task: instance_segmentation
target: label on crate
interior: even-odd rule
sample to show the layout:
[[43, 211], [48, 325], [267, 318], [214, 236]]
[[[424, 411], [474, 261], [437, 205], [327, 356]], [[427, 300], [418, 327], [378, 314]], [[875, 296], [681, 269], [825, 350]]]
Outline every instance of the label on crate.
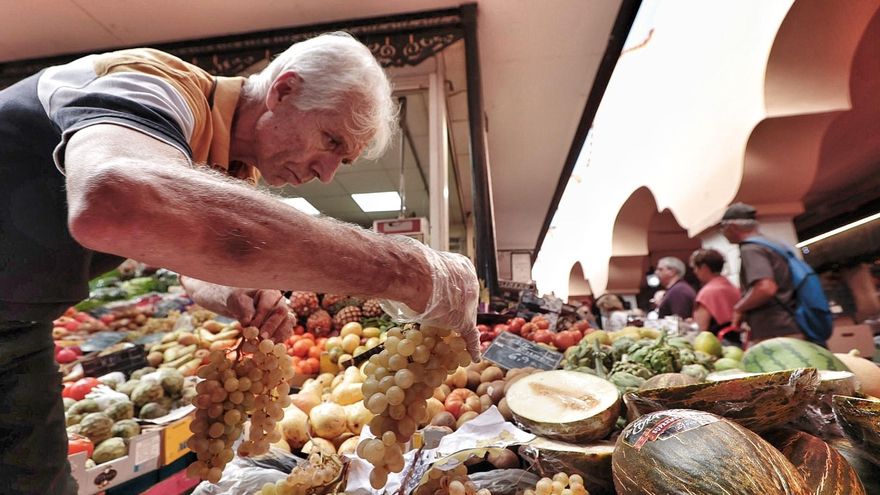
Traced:
[[549, 370], [556, 369], [563, 358], [563, 354], [543, 347], [535, 343], [509, 332], [501, 332], [492, 342], [485, 352], [483, 357], [505, 369], [532, 367], [543, 370]]

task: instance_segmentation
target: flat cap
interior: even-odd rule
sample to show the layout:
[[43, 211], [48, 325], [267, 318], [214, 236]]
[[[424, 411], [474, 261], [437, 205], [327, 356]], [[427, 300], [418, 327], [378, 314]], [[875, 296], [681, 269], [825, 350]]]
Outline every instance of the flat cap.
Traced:
[[753, 206], [741, 202], [737, 202], [728, 207], [723, 215], [722, 220], [755, 220], [757, 211]]

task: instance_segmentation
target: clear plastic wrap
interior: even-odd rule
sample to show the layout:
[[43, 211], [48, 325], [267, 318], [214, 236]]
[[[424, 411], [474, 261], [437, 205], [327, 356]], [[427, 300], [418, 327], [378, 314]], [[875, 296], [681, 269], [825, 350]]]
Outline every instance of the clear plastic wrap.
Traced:
[[813, 367], [752, 375], [744, 377], [677, 387], [641, 391], [624, 394], [629, 420], [647, 413], [670, 409], [691, 409], [709, 412], [735, 421], [750, 429], [759, 432], [782, 426], [804, 413], [805, 405], [812, 400], [819, 384], [819, 375]]
[[259, 492], [265, 483], [273, 483], [285, 478], [300, 463], [306, 461], [294, 456], [274, 447], [270, 447], [269, 452], [261, 456], [253, 458], [244, 458], [237, 455], [224, 469], [220, 481], [216, 484], [212, 484], [206, 481], [201, 482], [195, 489], [192, 495], [251, 495]]
[[609, 495], [614, 493], [611, 464], [614, 447], [614, 442], [600, 442], [589, 445], [580, 445], [539, 438], [519, 447], [519, 454], [531, 467], [530, 471], [534, 471], [540, 476], [552, 477], [556, 473], [563, 472], [570, 475], [577, 474], [583, 477], [585, 486], [591, 495]]
[[467, 257], [453, 253], [434, 250], [409, 237], [400, 237], [401, 243], [407, 243], [407, 247], [419, 249], [424, 256], [431, 271], [432, 285], [431, 296], [424, 311], [420, 314], [399, 301], [381, 300], [382, 309], [398, 322], [416, 322], [426, 325], [452, 329], [460, 334], [465, 340], [474, 361], [479, 360], [479, 335], [476, 329], [476, 316], [479, 299], [479, 284], [473, 264]]
[[474, 483], [478, 489], [488, 489], [494, 495], [522, 495], [526, 489], [533, 489], [540, 477], [533, 473], [519, 469], [498, 469], [489, 471], [471, 474], [469, 476], [470, 481]]

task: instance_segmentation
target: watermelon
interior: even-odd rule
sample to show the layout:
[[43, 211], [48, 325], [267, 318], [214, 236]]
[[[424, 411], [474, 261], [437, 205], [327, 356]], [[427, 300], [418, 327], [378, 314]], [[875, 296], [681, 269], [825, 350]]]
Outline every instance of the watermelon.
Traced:
[[631, 419], [641, 415], [666, 409], [691, 409], [705, 411], [725, 417], [755, 431], [763, 431], [782, 426], [803, 413], [805, 405], [811, 401], [819, 383], [818, 372], [812, 368], [758, 374], [720, 381], [666, 388], [642, 390], [625, 394], [624, 401], [627, 407], [627, 417]]
[[742, 362], [746, 371], [753, 372], [766, 372], [800, 368], [815, 368], [821, 370], [844, 371], [850, 371], [848, 367], [832, 353], [826, 349], [810, 342], [797, 339], [781, 337], [763, 341], [750, 348], [745, 352]]
[[791, 462], [804, 478], [807, 484], [812, 490], [814, 495], [865, 495], [866, 491], [857, 473], [844, 456], [821, 439], [802, 431], [783, 429], [774, 432], [764, 437], [785, 456]]
[[652, 494], [729, 495], [813, 495], [804, 479], [795, 467], [777, 450], [750, 430], [714, 414], [694, 410], [674, 409], [649, 414], [628, 425], [618, 437], [612, 459], [613, 480], [618, 495]]

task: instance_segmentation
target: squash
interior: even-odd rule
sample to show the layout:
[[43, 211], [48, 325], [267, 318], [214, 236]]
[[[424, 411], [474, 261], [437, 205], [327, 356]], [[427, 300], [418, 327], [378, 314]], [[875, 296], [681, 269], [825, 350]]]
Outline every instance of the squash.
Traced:
[[841, 361], [854, 373], [863, 393], [876, 397], [880, 397], [880, 366], [869, 360], [859, 356], [857, 351], [852, 351], [847, 354], [837, 353], [833, 354]]
[[865, 495], [866, 491], [856, 472], [844, 457], [836, 450], [819, 438], [801, 431], [786, 429], [774, 432], [764, 437], [786, 457], [798, 470], [815, 495]]
[[753, 432], [732, 421], [710, 413], [681, 409], [671, 409], [646, 415], [629, 424], [618, 437], [612, 459], [612, 468], [614, 484], [618, 495], [686, 493], [692, 495], [745, 494], [778, 495], [813, 495], [805, 481], [796, 468], [777, 450]]

